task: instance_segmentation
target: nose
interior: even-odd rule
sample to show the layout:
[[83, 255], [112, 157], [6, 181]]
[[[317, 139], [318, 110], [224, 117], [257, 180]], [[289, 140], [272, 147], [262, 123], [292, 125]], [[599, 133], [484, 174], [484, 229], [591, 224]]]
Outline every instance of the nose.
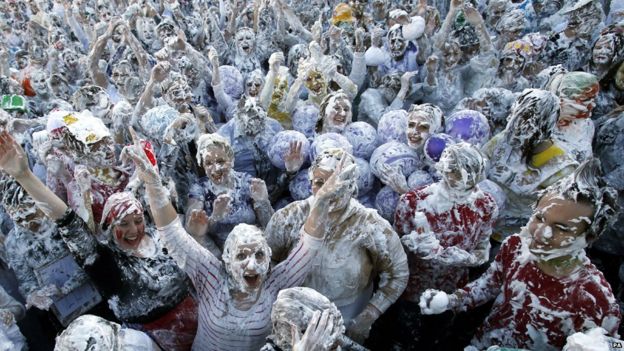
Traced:
[[534, 238], [541, 243], [546, 244], [549, 242], [553, 235], [552, 229], [550, 226], [543, 224], [538, 224], [536, 229], [534, 232]]

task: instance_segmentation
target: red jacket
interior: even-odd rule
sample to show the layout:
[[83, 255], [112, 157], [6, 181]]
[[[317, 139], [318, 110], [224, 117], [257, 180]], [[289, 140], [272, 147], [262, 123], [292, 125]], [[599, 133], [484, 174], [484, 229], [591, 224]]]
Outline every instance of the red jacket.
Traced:
[[513, 235], [503, 243], [500, 252], [485, 274], [459, 291], [462, 296], [460, 309], [474, 307], [496, 298], [490, 314], [476, 334], [472, 344], [480, 348], [486, 348], [491, 345], [538, 350], [560, 349], [566, 344], [566, 337], [576, 332], [582, 332], [597, 326], [604, 328], [612, 336], [616, 336], [621, 317], [619, 307], [613, 295], [611, 288], [600, 271], [586, 257], [581, 268], [567, 277], [557, 278], [545, 274], [532, 262], [528, 247], [530, 240], [527, 236]]
[[[400, 198], [395, 215], [395, 229], [400, 236], [410, 234], [415, 228], [413, 221], [416, 212], [424, 213], [431, 229], [443, 248], [455, 247], [465, 251], [469, 255], [480, 245], [489, 249], [489, 238], [491, 234], [493, 222], [497, 214], [497, 208], [494, 200], [490, 195], [479, 190], [473, 193], [465, 203], [455, 204], [443, 211], [436, 212], [435, 203], [440, 204], [440, 199], [432, 195], [437, 191], [446, 191], [441, 188], [441, 183], [437, 183], [413, 190], [405, 194]], [[468, 283], [468, 267], [487, 262], [487, 256], [477, 264], [464, 262], [451, 265], [447, 265], [434, 260], [423, 260], [412, 253], [408, 253], [410, 276], [407, 288], [402, 297], [410, 301], [418, 302], [421, 293], [427, 289], [439, 289], [450, 293]]]

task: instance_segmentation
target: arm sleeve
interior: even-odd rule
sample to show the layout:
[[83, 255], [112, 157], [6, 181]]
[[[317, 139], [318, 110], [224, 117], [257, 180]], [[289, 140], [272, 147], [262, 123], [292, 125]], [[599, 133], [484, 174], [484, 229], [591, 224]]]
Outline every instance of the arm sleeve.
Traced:
[[495, 259], [485, 273], [480, 277], [474, 281], [468, 284], [463, 288], [456, 291], [455, 294], [459, 297], [459, 302], [456, 311], [464, 311], [484, 304], [493, 299], [500, 294], [504, 281], [504, 268], [506, 263], [509, 263], [508, 259], [511, 255], [509, 251], [510, 244], [510, 240], [520, 240], [517, 236], [513, 236], [506, 239]]
[[361, 89], [364, 83], [365, 78], [367, 73], [366, 69], [365, 56], [364, 52], [357, 52], [353, 54], [353, 59], [352, 68], [349, 77], [350, 80], [357, 85], [358, 89]]
[[406, 254], [397, 235], [387, 222], [371, 214], [369, 221], [373, 238], [372, 246], [367, 248], [373, 260], [374, 267], [378, 275], [384, 278], [379, 281], [379, 286], [369, 302], [383, 313], [396, 301], [406, 288], [409, 274]]
[[[217, 278], [220, 274], [221, 264], [219, 260], [208, 250], [203, 247], [189, 235], [184, 229], [178, 216], [173, 222], [163, 227], [158, 229], [164, 245], [168, 250], [169, 254], [180, 268], [187, 273], [192, 280], [196, 283], [199, 277], [212, 280], [217, 284]], [[217, 286], [213, 283], [212, 286]]]
[[274, 211], [269, 200], [265, 200], [267, 201], [255, 202], [254, 200], [253, 205], [254, 211], [256, 215], [258, 223], [262, 228], [266, 228], [268, 224], [274, 213]]
[[295, 243], [295, 240], [298, 236], [300, 228], [302, 227], [305, 219], [293, 206], [297, 206], [292, 204], [278, 211], [273, 215], [268, 223], [264, 232], [268, 244], [272, 251], [272, 261], [278, 263], [286, 259], [288, 253]]

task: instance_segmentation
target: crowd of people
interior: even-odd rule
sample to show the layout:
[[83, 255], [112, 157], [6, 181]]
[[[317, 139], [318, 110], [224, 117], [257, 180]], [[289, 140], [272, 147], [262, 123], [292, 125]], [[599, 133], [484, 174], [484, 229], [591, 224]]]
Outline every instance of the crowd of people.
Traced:
[[23, 0], [0, 1], [0, 24], [4, 37], [0, 48], [0, 350], [100, 351], [279, 350], [610, 350], [621, 344], [624, 272], [624, 84], [624, 0], [309, 0]]

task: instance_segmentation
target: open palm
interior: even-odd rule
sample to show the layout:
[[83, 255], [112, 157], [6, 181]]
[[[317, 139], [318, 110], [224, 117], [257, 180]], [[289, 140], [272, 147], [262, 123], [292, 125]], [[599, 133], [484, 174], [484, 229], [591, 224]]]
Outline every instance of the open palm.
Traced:
[[23, 149], [7, 131], [2, 131], [0, 134], [0, 169], [3, 171], [16, 178], [24, 174], [29, 170], [28, 163], [28, 159]]

